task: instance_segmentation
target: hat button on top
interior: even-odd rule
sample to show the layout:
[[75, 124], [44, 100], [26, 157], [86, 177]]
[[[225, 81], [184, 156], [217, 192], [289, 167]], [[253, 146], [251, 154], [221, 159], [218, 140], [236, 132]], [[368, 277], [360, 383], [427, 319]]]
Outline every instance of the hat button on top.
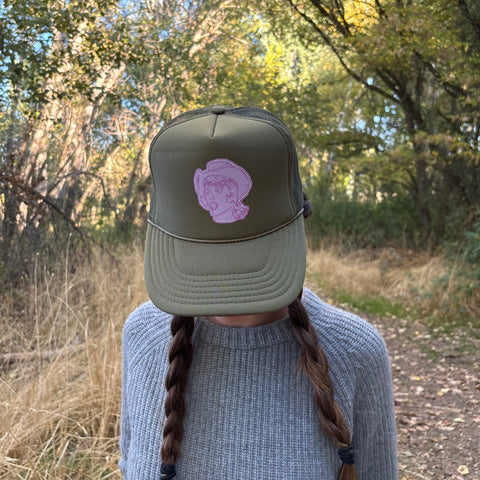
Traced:
[[217, 105], [218, 106], [213, 106], [211, 110], [211, 113], [219, 115], [225, 113], [226, 109], [225, 107]]

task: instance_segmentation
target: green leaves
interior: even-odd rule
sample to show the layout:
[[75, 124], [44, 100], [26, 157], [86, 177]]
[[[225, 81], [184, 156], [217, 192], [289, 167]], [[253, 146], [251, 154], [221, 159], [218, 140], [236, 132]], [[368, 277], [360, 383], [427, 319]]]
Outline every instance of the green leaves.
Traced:
[[[446, 0], [403, 2], [391, 1], [381, 2], [313, 0], [307, 2], [287, 1], [300, 18], [295, 31], [308, 42], [316, 40], [327, 46], [349, 77], [366, 92], [358, 102], [357, 117], [347, 114], [342, 117], [351, 131], [360, 130], [372, 135], [371, 148], [381, 153], [373, 163], [357, 150], [356, 159], [350, 166], [356, 171], [366, 172], [372, 185], [388, 185], [388, 190], [401, 194], [409, 193], [417, 203], [417, 214], [423, 229], [423, 242], [439, 242], [447, 230], [445, 221], [455, 212], [474, 216], [480, 204], [480, 190], [476, 172], [479, 160], [479, 122], [478, 105], [480, 78], [479, 57], [480, 27], [478, 2], [468, 1], [453, 2]], [[345, 149], [344, 135], [337, 135], [338, 145]], [[333, 156], [338, 166], [341, 160], [337, 148]]]
[[[425, 225], [425, 236], [436, 241], [453, 230], [446, 223], [460, 211], [458, 223], [472, 224], [478, 203], [479, 125], [480, 46], [479, 9], [473, 0], [454, 2], [440, 0], [407, 2], [363, 0], [262, 1], [200, 0], [193, 2], [170, 0], [71, 0], [64, 2], [53, 0], [7, 0], [1, 8], [0, 55], [2, 76], [0, 94], [5, 122], [0, 131], [0, 145], [5, 163], [22, 185], [42, 189], [42, 193], [78, 225], [95, 229], [100, 218], [104, 227], [140, 223], [149, 192], [147, 156], [149, 142], [164, 122], [181, 111], [213, 103], [260, 105], [279, 115], [292, 130], [300, 156], [303, 178], [326, 196], [368, 202], [372, 208], [402, 199], [410, 225]], [[30, 205], [25, 221], [34, 230], [43, 223], [46, 202]], [[75, 208], [66, 209], [68, 195], [75, 200]], [[0, 190], [12, 195], [9, 185], [1, 185]], [[11, 201], [23, 204], [20, 196]]]

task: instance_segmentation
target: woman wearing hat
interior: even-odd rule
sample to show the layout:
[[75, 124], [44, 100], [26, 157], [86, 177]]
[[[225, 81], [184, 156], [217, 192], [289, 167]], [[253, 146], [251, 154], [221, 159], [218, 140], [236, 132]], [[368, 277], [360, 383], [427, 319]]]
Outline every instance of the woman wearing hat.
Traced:
[[263, 109], [216, 106], [185, 113], [165, 125], [154, 139], [149, 152], [153, 186], [145, 250], [145, 280], [150, 299], [133, 312], [124, 326], [121, 455], [120, 467], [126, 480], [234, 480], [246, 478], [264, 480], [396, 480], [396, 437], [389, 363], [385, 345], [377, 331], [362, 319], [324, 303], [313, 292], [303, 287], [306, 259], [304, 219], [311, 209], [302, 192], [295, 149], [290, 133], [279, 119]]

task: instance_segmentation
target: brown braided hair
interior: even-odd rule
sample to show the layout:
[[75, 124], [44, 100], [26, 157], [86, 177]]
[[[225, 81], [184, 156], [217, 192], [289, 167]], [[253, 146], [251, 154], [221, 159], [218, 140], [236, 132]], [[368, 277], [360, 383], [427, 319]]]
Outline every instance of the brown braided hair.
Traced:
[[[328, 360], [324, 352], [318, 344], [318, 338], [315, 330], [311, 323], [307, 312], [299, 298], [288, 306], [290, 321], [293, 326], [295, 338], [302, 348], [302, 353], [299, 360], [299, 365], [307, 375], [311, 383], [314, 402], [317, 408], [319, 422], [322, 429], [332, 440], [339, 449], [351, 445], [351, 435], [340, 406], [335, 402], [333, 385], [328, 373]], [[357, 480], [354, 464], [343, 463], [337, 479], [340, 480]]]
[[[300, 292], [299, 297], [288, 306], [290, 322], [293, 326], [294, 334], [297, 341], [302, 348], [302, 353], [298, 363], [299, 367], [304, 370], [311, 383], [314, 402], [317, 408], [317, 413], [320, 425], [324, 432], [332, 439], [339, 450], [351, 450], [351, 435], [340, 406], [335, 402], [333, 385], [328, 373], [329, 367], [326, 355], [319, 345], [316, 332], [310, 321], [308, 313], [301, 301], [302, 292]], [[353, 456], [351, 456], [352, 463], [343, 463], [336, 480], [357, 480], [356, 470], [353, 464]], [[304, 218], [308, 218], [312, 213], [312, 205], [306, 193], [302, 191], [304, 200], [303, 211]]]
[[163, 431], [163, 441], [161, 449], [161, 453], [162, 463], [167, 466], [174, 465], [177, 461], [180, 454], [180, 449], [183, 436], [183, 421], [186, 413], [185, 406], [184, 394], [186, 387], [189, 369], [192, 359], [193, 348], [191, 340], [194, 328], [194, 321], [193, 317], [173, 316], [171, 323], [172, 340], [169, 349], [168, 357], [169, 363], [169, 368], [166, 377], [165, 384], [167, 393], [164, 407], [166, 418]]

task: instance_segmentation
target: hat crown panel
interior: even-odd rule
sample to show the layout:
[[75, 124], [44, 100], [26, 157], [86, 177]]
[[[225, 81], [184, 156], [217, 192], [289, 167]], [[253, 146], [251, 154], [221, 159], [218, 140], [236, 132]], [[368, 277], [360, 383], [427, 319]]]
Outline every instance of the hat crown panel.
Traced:
[[[162, 131], [155, 139], [150, 152], [150, 163], [154, 185], [154, 194], [150, 211], [150, 221], [172, 235], [206, 241], [221, 241], [236, 240], [265, 233], [291, 221], [303, 207], [298, 203], [297, 167], [295, 155], [282, 132], [268, 121], [227, 114], [222, 115], [206, 114], [186, 120]], [[218, 159], [227, 160], [233, 164], [231, 172], [227, 167], [213, 171], [209, 181], [214, 185], [218, 181], [217, 194], [221, 194], [222, 188], [229, 189], [229, 197], [237, 206], [243, 204], [249, 212], [238, 220], [231, 221], [232, 215], [227, 212], [220, 221], [215, 220], [214, 211], [216, 203], [225, 204], [212, 198], [213, 207], [209, 209], [206, 198], [207, 187], [203, 190], [201, 199], [194, 182], [197, 171], [208, 172], [207, 164]], [[251, 187], [246, 196], [240, 199], [246, 190], [244, 175], [234, 174], [235, 166], [246, 172], [251, 179]], [[200, 182], [206, 182], [207, 173], [197, 174], [197, 189], [201, 189]]]

